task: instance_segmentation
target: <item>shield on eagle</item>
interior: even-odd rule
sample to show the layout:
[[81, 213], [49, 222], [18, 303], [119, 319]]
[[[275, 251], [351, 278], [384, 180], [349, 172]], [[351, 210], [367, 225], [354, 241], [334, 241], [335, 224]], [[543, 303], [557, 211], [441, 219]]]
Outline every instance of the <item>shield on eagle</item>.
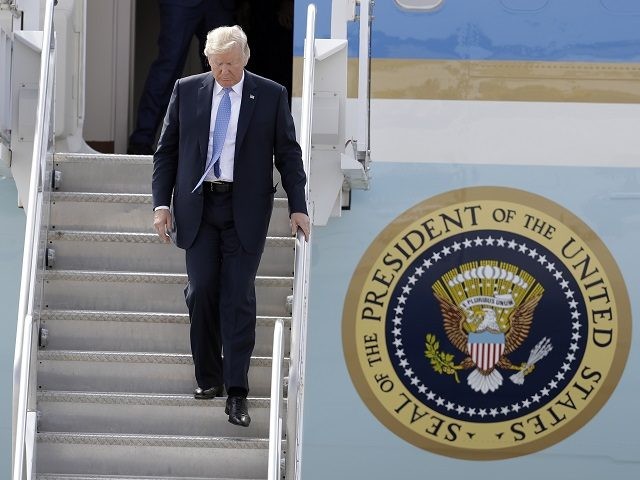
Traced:
[[504, 353], [505, 349], [505, 335], [502, 333], [485, 332], [479, 333], [468, 333], [467, 350], [476, 366], [485, 371], [492, 369], [496, 364]]

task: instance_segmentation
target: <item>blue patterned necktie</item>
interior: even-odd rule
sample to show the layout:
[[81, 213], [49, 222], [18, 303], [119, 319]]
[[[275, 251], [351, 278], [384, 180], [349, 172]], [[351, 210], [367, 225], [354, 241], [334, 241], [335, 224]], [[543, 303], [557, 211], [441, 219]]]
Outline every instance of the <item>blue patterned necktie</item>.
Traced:
[[213, 168], [214, 175], [217, 179], [221, 176], [220, 165], [220, 157], [224, 144], [231, 114], [231, 103], [229, 94], [232, 89], [227, 87], [223, 89], [223, 94], [220, 102], [218, 106], [213, 134], [212, 154], [208, 159], [205, 168], [205, 172], [193, 190], [192, 193], [200, 186]]

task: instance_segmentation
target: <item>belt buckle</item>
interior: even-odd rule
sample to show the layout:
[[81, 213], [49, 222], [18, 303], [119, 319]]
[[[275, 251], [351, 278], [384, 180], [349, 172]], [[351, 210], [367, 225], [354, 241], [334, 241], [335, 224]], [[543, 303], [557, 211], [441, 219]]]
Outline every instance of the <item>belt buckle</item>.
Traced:
[[230, 191], [230, 182], [220, 181], [214, 181], [212, 182], [208, 182], [209, 184], [209, 191], [216, 193], [222, 193]]

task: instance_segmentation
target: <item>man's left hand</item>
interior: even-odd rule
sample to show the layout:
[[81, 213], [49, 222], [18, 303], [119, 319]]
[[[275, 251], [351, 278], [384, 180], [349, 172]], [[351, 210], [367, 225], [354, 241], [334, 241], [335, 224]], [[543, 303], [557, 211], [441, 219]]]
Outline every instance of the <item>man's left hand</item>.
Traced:
[[309, 217], [305, 214], [300, 212], [295, 212], [297, 213], [292, 213], [290, 219], [292, 231], [292, 235], [295, 236], [299, 227], [303, 232], [305, 237], [305, 241], [308, 242], [310, 234], [310, 221]]

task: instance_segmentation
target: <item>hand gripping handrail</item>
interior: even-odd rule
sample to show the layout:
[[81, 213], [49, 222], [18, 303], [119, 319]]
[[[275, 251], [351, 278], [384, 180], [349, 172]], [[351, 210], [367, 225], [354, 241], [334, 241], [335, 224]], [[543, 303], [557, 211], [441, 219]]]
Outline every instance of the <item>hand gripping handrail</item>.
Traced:
[[37, 252], [39, 240], [42, 203], [42, 187], [44, 183], [46, 155], [48, 151], [52, 117], [52, 105], [54, 72], [53, 12], [55, 0], [46, 0], [43, 33], [37, 109], [27, 211], [18, 313], [14, 362], [13, 389], [13, 459], [12, 476], [13, 480], [23, 480], [31, 477], [31, 470], [33, 459], [33, 440], [27, 433], [27, 425], [30, 425], [31, 436], [35, 435], [35, 412], [28, 412], [30, 368], [33, 327], [33, 310], [38, 260]]

